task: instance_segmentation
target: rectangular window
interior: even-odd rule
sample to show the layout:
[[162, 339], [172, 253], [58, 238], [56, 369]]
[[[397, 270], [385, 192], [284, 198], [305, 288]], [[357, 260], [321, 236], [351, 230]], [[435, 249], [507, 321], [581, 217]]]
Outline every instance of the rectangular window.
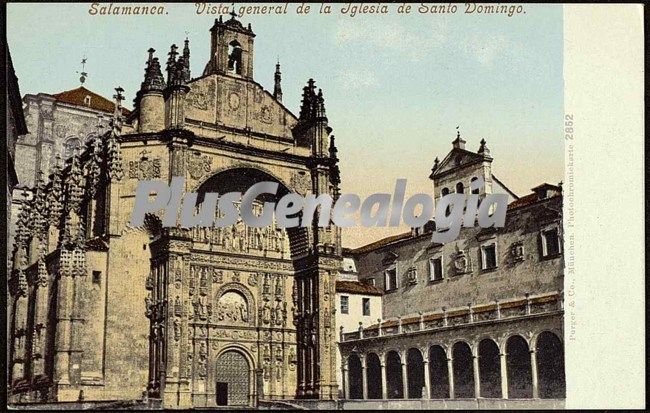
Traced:
[[542, 231], [542, 253], [543, 257], [552, 256], [560, 254], [560, 248], [558, 231], [557, 227], [552, 229]]
[[101, 271], [92, 271], [92, 282], [95, 284], [100, 284], [101, 282]]
[[361, 281], [361, 282], [368, 285], [375, 286], [375, 279], [373, 278], [367, 278], [362, 280]]
[[442, 280], [443, 278], [443, 274], [442, 257], [438, 257], [429, 260], [430, 268], [430, 281], [435, 281]]
[[397, 282], [397, 271], [394, 267], [393, 269], [386, 270], [385, 275], [385, 291], [390, 291], [394, 290], [398, 287]]
[[363, 298], [362, 301], [362, 306], [363, 316], [370, 316], [370, 299], [368, 298]]
[[349, 312], [349, 297], [347, 296], [341, 296], [340, 300], [341, 310], [341, 314], [348, 314]]
[[496, 244], [491, 244], [482, 247], [482, 269], [492, 269], [497, 267]]

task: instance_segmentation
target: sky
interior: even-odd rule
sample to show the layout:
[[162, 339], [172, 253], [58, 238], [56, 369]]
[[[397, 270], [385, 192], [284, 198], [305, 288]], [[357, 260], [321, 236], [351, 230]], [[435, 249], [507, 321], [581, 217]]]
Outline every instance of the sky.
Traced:
[[[358, 14], [352, 17], [339, 11], [346, 5], [332, 5], [332, 14], [320, 14], [316, 3], [308, 15], [295, 14], [296, 4], [289, 4], [286, 15], [248, 15], [240, 18], [244, 24], [251, 23], [255, 34], [254, 79], [272, 92], [276, 60], [282, 64], [283, 104], [298, 114], [302, 88], [310, 77], [323, 89], [328, 118], [339, 149], [342, 193], [357, 193], [362, 199], [375, 192], [392, 193], [397, 178], [407, 178], [407, 194], [432, 193], [432, 183], [428, 178], [435, 157], [442, 159], [449, 151], [458, 126], [468, 150], [477, 151], [480, 139], [485, 139], [493, 157], [492, 172], [520, 197], [542, 182], [557, 184], [564, 177], [563, 106], [563, 18], [561, 5], [523, 4], [523, 13], [517, 15], [464, 13], [466, 7], [459, 3], [456, 14], [419, 14], [415, 3], [410, 14], [397, 14], [398, 4], [383, 3], [389, 7], [389, 14]], [[200, 76], [209, 58], [210, 40], [209, 30], [218, 15], [199, 15], [194, 3], [165, 4], [165, 14], [158, 16], [90, 16], [90, 3], [7, 4], [7, 37], [21, 93], [56, 93], [78, 87], [81, 58], [86, 57], [87, 88], [110, 99], [116, 86], [124, 87], [128, 108], [143, 78], [148, 48], [153, 47], [163, 63], [172, 42], [180, 46], [187, 35], [190, 39], [192, 76]], [[343, 246], [355, 247], [408, 229], [356, 227], [343, 229]], [[209, 3], [230, 6], [234, 3]], [[247, 3], [235, 3], [237, 9]]]

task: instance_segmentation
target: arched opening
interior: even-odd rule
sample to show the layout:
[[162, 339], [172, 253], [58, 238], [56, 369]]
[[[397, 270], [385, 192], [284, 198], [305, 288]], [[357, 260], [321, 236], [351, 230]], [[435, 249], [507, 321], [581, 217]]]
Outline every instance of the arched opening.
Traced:
[[548, 332], [543, 332], [538, 337], [536, 347], [536, 352], [537, 366], [539, 385], [539, 398], [566, 398], [566, 392], [564, 358], [564, 350], [562, 342], [554, 333]]
[[216, 377], [216, 400], [218, 406], [245, 406], [250, 404], [250, 396], [251, 392], [250, 379], [250, 367], [248, 362], [244, 355], [238, 351], [234, 350], [228, 350], [220, 355], [217, 360], [215, 369]]
[[473, 363], [472, 353], [469, 345], [464, 342], [457, 342], [453, 347], [453, 371], [455, 395], [456, 398], [475, 398], [474, 386]]
[[352, 399], [363, 399], [363, 386], [362, 367], [361, 362], [357, 354], [351, 354], [348, 359], [348, 372], [349, 382], [348, 387], [350, 392], [347, 398]]
[[369, 353], [366, 357], [366, 374], [368, 397], [370, 399], [382, 399], [382, 379], [380, 359], [377, 355], [373, 353]]
[[[235, 290], [230, 290], [225, 292], [218, 298], [216, 311], [217, 319], [216, 317], [217, 322], [230, 325], [248, 325], [252, 320], [249, 308], [249, 304], [244, 296], [239, 292]], [[205, 288], [203, 284], [209, 282], [205, 276], [204, 272], [201, 272], [199, 279], [200, 289]]]
[[390, 399], [404, 399], [402, 370], [400, 355], [395, 351], [389, 351], [386, 356], [386, 369], [388, 397]]
[[422, 355], [419, 349], [411, 348], [407, 354], [407, 361], [408, 399], [419, 399], [423, 397], [424, 385], [424, 364]]
[[458, 182], [456, 185], [456, 193], [460, 194], [464, 194], [464, 186], [462, 182]]
[[[199, 227], [193, 229], [193, 237], [195, 241], [207, 243], [214, 245], [215, 249], [222, 249], [227, 252], [244, 253], [271, 258], [285, 259], [308, 251], [289, 251], [290, 245], [306, 247], [307, 237], [307, 229], [302, 227], [289, 228], [285, 229], [277, 226], [274, 218], [271, 225], [262, 227], [249, 227], [241, 218], [241, 213], [234, 225], [227, 226]], [[214, 175], [200, 185], [196, 192], [198, 193], [196, 204], [195, 215], [202, 208], [206, 193], [225, 194], [231, 192], [239, 192], [243, 194], [253, 185], [260, 182], [277, 182], [279, 186], [275, 195], [266, 193], [259, 195], [253, 205], [253, 215], [261, 216], [265, 202], [277, 203], [285, 195], [291, 191], [276, 178], [266, 172], [253, 168], [236, 168], [226, 170]], [[235, 208], [240, 209], [240, 202], [235, 202]], [[300, 212], [291, 217], [301, 217]], [[217, 212], [217, 216], [222, 217], [221, 212]], [[295, 241], [290, 243], [289, 239]]]
[[490, 339], [484, 339], [479, 344], [479, 372], [481, 397], [488, 398], [502, 398], [501, 385], [500, 356], [499, 348], [496, 343]]
[[513, 336], [508, 339], [506, 347], [507, 357], [508, 398], [532, 398], [532, 380], [531, 363], [529, 349], [527, 342], [520, 336]]
[[234, 40], [229, 43], [228, 50], [228, 68], [229, 72], [237, 74], [241, 74], [242, 58], [242, 48], [239, 42]]
[[[475, 188], [477, 189], [472, 189], [471, 192], [473, 194], [479, 194], [480, 190], [479, 188]], [[479, 178], [476, 177], [472, 177], [470, 181], [473, 183]]]
[[449, 398], [449, 380], [447, 356], [444, 349], [440, 346], [436, 345], [429, 348], [429, 369], [431, 389], [431, 393], [430, 397], [433, 399]]

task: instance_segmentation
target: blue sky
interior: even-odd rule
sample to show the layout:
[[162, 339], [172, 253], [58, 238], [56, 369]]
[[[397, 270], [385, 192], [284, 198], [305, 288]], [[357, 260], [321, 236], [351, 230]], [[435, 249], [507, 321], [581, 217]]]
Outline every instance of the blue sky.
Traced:
[[[344, 192], [356, 192], [363, 197], [375, 192], [391, 192], [396, 178], [408, 178], [408, 193], [432, 192], [428, 176], [434, 158], [446, 156], [458, 125], [469, 149], [477, 151], [481, 137], [487, 141], [494, 160], [492, 172], [521, 196], [541, 182], [556, 183], [563, 179], [564, 148], [562, 134], [563, 100], [563, 33], [562, 6], [525, 4], [522, 15], [465, 15], [461, 4], [456, 14], [410, 15], [358, 15], [353, 18], [341, 14], [336, 4], [332, 15], [319, 15], [316, 6], [309, 15], [296, 15], [291, 4], [287, 15], [243, 16], [244, 25], [251, 22], [255, 36], [254, 79], [272, 91], [274, 66], [278, 56], [282, 65], [284, 102], [294, 113], [298, 111], [302, 86], [311, 77], [323, 88], [328, 116], [339, 147]], [[125, 88], [129, 106], [143, 77], [148, 47], [154, 47], [162, 63], [172, 43], [180, 45], [189, 32], [192, 76], [200, 76], [208, 59], [210, 43], [209, 30], [216, 15], [197, 15], [194, 4], [168, 4], [164, 16], [90, 16], [88, 4], [7, 4], [8, 40], [22, 93], [54, 93], [79, 87], [80, 60], [85, 54], [89, 76], [85, 86], [109, 98], [115, 85]], [[346, 229], [344, 241], [351, 247], [397, 231], [393, 229], [356, 229]]]

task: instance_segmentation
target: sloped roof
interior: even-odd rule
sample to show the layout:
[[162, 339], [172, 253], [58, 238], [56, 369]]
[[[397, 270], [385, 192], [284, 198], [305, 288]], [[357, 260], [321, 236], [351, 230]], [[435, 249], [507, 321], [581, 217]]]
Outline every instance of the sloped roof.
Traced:
[[[78, 106], [88, 107], [88, 108], [109, 113], [113, 113], [115, 109], [114, 102], [96, 93], [89, 90], [82, 86], [78, 87], [78, 88], [51, 95], [58, 101]], [[126, 116], [131, 113], [128, 109], [122, 108], [123, 115]], [[90, 95], [90, 104], [86, 104], [85, 98]]]
[[[546, 198], [540, 198], [537, 193], [532, 193], [519, 198], [512, 202], [508, 205], [508, 209], [512, 209], [521, 207], [535, 203], [539, 201], [560, 196], [562, 196], [562, 192], [558, 190]], [[546, 184], [553, 188], [558, 188], [552, 185]]]
[[360, 247], [349, 250], [349, 253], [354, 255], [359, 254], [365, 253], [401, 240], [406, 239], [411, 237], [411, 231], [399, 234], [386, 237], [377, 241], [364, 245]]
[[340, 292], [356, 294], [375, 295], [383, 295], [383, 292], [378, 288], [369, 284], [367, 284], [355, 281], [344, 281], [336, 280], [336, 292]]

